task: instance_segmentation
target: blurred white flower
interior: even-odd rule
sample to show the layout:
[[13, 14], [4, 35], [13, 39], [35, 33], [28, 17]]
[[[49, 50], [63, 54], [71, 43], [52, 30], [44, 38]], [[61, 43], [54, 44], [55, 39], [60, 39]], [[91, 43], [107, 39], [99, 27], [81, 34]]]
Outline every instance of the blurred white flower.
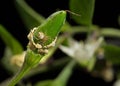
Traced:
[[68, 46], [64, 46], [62, 45], [61, 44], [60, 49], [69, 56], [75, 59], [80, 62], [83, 61], [87, 61], [91, 59], [94, 55], [95, 51], [99, 48], [103, 40], [103, 39], [101, 36], [99, 39], [95, 40], [89, 40], [89, 41], [85, 43], [81, 42], [80, 43], [76, 41], [71, 38], [68, 40], [69, 45]]

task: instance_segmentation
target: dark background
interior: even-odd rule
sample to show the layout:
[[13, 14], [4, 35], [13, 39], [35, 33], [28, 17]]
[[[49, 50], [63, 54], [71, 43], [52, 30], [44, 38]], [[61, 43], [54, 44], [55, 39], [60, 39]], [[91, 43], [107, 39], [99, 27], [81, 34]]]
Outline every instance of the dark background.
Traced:
[[[25, 26], [24, 25], [14, 5], [14, 0], [0, 0], [0, 24], [1, 24], [6, 27], [8, 31], [20, 41], [24, 47], [25, 48], [26, 48], [27, 42], [27, 37], [26, 37], [28, 33]], [[119, 0], [96, 0], [95, 10], [93, 19], [93, 23], [100, 26], [101, 27], [109, 27], [120, 28], [120, 26], [118, 24], [118, 15], [120, 15], [120, 9]], [[39, 13], [47, 17], [54, 12], [59, 9], [65, 10], [70, 8], [68, 6], [68, 1], [70, 0], [26, 0], [29, 5]], [[91, 77], [88, 73], [85, 73], [81, 71], [78, 69], [77, 68], [74, 74], [70, 80], [70, 84], [73, 81], [77, 84], [73, 86], [79, 86], [78, 83], [81, 84], [85, 84], [82, 86], [86, 86], [88, 84], [94, 86], [102, 86], [100, 85], [110, 86], [110, 85], [112, 86], [112, 82], [108, 83], [104, 82], [103, 80], [99, 78], [95, 78]], [[3, 54], [4, 46], [5, 46], [1, 39], [0, 40], [0, 56], [1, 58]], [[2, 75], [6, 75], [5, 69], [1, 67], [0, 72], [0, 78], [1, 76]], [[2, 80], [8, 76], [6, 76], [1, 78], [0, 79], [1, 80]], [[69, 21], [69, 22], [73, 22], [70, 18]], [[9, 40], [8, 41], [9, 43]]]

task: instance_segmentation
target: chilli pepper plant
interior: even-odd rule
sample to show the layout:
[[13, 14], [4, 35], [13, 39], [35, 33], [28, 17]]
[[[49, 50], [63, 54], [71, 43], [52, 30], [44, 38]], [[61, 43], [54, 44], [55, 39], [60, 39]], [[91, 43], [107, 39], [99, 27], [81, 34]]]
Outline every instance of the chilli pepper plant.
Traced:
[[[6, 46], [4, 50], [4, 54], [1, 60], [2, 65], [4, 66], [7, 72], [12, 76], [5, 80], [1, 80], [4, 82], [0, 82], [0, 86], [68, 86], [70, 82], [69, 81], [71, 77], [74, 73], [76, 67], [81, 70], [85, 70], [84, 72], [90, 73], [89, 74], [93, 77], [98, 77], [106, 81], [107, 82], [111, 82], [114, 78], [115, 75], [116, 77], [116, 81], [114, 85], [119, 86], [120, 79], [119, 78], [120, 72], [119, 68], [115, 74], [115, 69], [113, 68], [114, 64], [115, 66], [119, 66], [120, 64], [120, 59], [119, 61], [120, 55], [120, 47], [114, 44], [110, 43], [106, 41], [105, 37], [119, 38], [120, 36], [120, 30], [113, 27], [99, 27], [98, 25], [94, 25], [92, 19], [93, 21], [93, 17], [95, 5], [95, 0], [69, 0], [69, 10], [60, 10], [53, 13], [47, 18], [46, 18], [38, 13], [31, 7], [29, 6], [25, 0], [14, 0], [16, 8], [21, 17], [21, 18], [29, 33], [26, 37], [28, 38], [28, 43], [26, 49], [24, 49], [20, 42], [11, 34], [6, 30], [5, 26], [1, 25], [0, 26], [0, 36]], [[49, 78], [52, 74], [48, 76], [46, 75], [45, 74], [45, 79], [38, 78], [37, 75], [39, 75], [39, 77], [43, 77], [44, 73], [45, 73], [50, 71], [59, 71], [59, 73], [55, 74], [54, 78]], [[77, 40], [75, 37], [76, 34], [82, 34], [83, 32], [86, 36], [86, 38]], [[70, 21], [66, 19], [68, 13], [69, 17], [77, 24], [74, 25], [69, 22]], [[31, 77], [37, 77], [37, 80], [33, 81], [32, 81]], [[75, 86], [74, 82], [71, 86]], [[60, 52], [60, 54], [55, 55], [55, 54]], [[23, 40], [27, 40], [24, 37]], [[80, 82], [79, 85], [81, 85]]]

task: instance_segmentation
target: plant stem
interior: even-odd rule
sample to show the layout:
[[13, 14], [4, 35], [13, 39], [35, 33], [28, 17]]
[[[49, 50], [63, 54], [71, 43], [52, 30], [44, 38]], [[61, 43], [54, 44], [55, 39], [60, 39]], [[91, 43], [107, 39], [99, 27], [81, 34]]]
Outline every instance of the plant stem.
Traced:
[[[39, 74], [50, 71], [51, 70], [55, 70], [59, 67], [63, 67], [64, 66], [71, 60], [70, 57], [64, 57], [64, 58], [57, 60], [56, 60], [53, 62], [49, 64], [47, 64], [40, 66], [37, 67], [32, 70], [30, 70], [32, 71], [28, 73], [24, 78], [25, 79], [29, 78], [35, 75]], [[49, 66], [50, 65], [52, 66]]]
[[[92, 27], [94, 28], [89, 30], [92, 31], [99, 29], [97, 30], [100, 31], [100, 35], [104, 36], [107, 37], [105, 36], [110, 37], [116, 37], [120, 38], [120, 33], [119, 35], [120, 31], [120, 30], [119, 30], [115, 28], [100, 28], [100, 29], [96, 27]], [[71, 27], [73, 28], [68, 31], [70, 34], [81, 33], [88, 33], [88, 31], [89, 31], [87, 27], [77, 26], [73, 26], [75, 27]]]
[[102, 28], [101, 31], [101, 35], [106, 36], [112, 37], [116, 37], [120, 38], [120, 33], [119, 35], [120, 31], [120, 30], [115, 28]]
[[26, 75], [30, 70], [32, 68], [26, 65], [25, 65], [23, 66], [22, 66], [21, 70], [13, 77], [8, 86], [15, 86], [15, 83], [16, 85], [19, 81], [20, 80], [22, 79], [24, 75]]

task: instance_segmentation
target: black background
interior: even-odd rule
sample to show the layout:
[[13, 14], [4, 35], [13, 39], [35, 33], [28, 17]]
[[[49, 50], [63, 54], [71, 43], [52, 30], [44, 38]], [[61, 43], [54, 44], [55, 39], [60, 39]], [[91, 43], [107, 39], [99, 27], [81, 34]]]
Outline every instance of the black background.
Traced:
[[[26, 48], [27, 42], [27, 37], [26, 37], [28, 33], [25, 26], [24, 25], [14, 5], [14, 0], [0, 0], [0, 24], [1, 24], [6, 27], [8, 31], [20, 41], [24, 47], [25, 48]], [[95, 9], [93, 20], [93, 23], [100, 26], [101, 27], [109, 27], [120, 28], [120, 26], [118, 24], [118, 15], [120, 15], [120, 9], [119, 0], [96, 0]], [[65, 10], [70, 8], [68, 6], [68, 1], [70, 0], [26, 0], [29, 5], [39, 13], [46, 17], [47, 17], [54, 12], [59, 9]], [[70, 79], [70, 83], [73, 81], [75, 81], [76, 85], [73, 86], [79, 86], [78, 84], [85, 86], [88, 84], [94, 86], [99, 86], [103, 85], [108, 86], [112, 85], [112, 81], [111, 83], [107, 83], [102, 80], [103, 79], [97, 78], [93, 78], [87, 73], [82, 72], [82, 71], [78, 73], [79, 72], [76, 72], [81, 70], [76, 69], [77, 71], [75, 71], [73, 78]], [[0, 56], [1, 58], [3, 54], [4, 46], [5, 46], [2, 40], [0, 38]], [[0, 72], [0, 78], [1, 82], [4, 78], [3, 76], [1, 79], [1, 76], [5, 74], [6, 75], [4, 68], [1, 67]], [[72, 20], [68, 20], [71, 22], [72, 22]], [[83, 85], [81, 84], [85, 84]], [[72, 85], [68, 85], [70, 86]], [[9, 43], [9, 40], [8, 41]], [[5, 77], [6, 79], [6, 76]]]

